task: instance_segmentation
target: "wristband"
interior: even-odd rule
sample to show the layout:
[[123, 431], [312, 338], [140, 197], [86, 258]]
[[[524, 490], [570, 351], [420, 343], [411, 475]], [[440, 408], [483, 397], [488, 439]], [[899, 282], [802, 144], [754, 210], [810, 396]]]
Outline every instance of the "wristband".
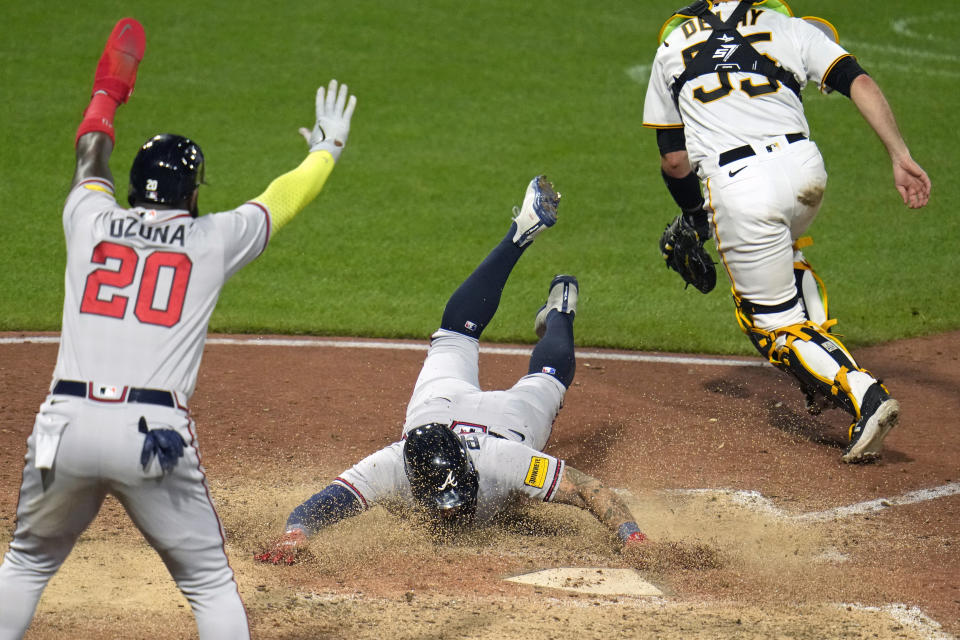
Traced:
[[75, 147], [81, 136], [93, 132], [102, 132], [109, 136], [112, 142], [115, 142], [114, 126], [113, 122], [119, 103], [116, 99], [104, 92], [97, 92], [92, 98], [90, 104], [84, 112], [84, 116], [79, 126], [75, 139]]

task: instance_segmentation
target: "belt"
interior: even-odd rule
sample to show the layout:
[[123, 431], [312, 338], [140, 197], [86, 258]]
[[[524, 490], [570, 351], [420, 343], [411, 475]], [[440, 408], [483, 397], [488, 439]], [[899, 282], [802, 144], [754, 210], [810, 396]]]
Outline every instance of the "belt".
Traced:
[[96, 385], [92, 382], [87, 382], [67, 380], [58, 380], [53, 387], [52, 394], [69, 395], [86, 398], [97, 401], [118, 403], [122, 402], [161, 405], [173, 408], [177, 406], [176, 398], [172, 392], [164, 390], [130, 387], [120, 387], [101, 385]]
[[[732, 162], [745, 158], [756, 155], [756, 153], [752, 146], [748, 145], [743, 146], [728, 150], [719, 155], [719, 166], [723, 166]], [[788, 143], [793, 143], [807, 138], [803, 133], [789, 133], [784, 136]], [[768, 147], [768, 151], [774, 150]]]

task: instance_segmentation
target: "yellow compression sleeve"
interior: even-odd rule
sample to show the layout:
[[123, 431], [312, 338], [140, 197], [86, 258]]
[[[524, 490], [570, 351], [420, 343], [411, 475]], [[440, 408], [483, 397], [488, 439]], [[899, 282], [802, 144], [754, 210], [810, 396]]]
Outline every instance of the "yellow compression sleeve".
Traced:
[[295, 169], [280, 176], [271, 182], [264, 193], [253, 200], [266, 206], [270, 213], [271, 223], [271, 234], [279, 230], [308, 205], [319, 194], [335, 165], [334, 157], [327, 151], [311, 152], [302, 163]]

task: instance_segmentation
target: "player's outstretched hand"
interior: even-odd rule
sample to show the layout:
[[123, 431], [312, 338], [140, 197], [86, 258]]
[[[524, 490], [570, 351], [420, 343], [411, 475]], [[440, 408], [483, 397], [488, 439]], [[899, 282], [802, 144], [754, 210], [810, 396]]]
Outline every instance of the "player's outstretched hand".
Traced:
[[321, 87], [317, 90], [316, 99], [316, 121], [312, 130], [305, 128], [299, 128], [300, 132], [308, 142], [311, 152], [322, 150], [329, 151], [336, 161], [339, 157], [347, 140], [349, 132], [351, 119], [356, 106], [357, 100], [354, 95], [349, 95], [348, 85], [338, 85], [338, 80], [332, 79], [327, 88]]
[[255, 560], [276, 565], [280, 564], [291, 565], [295, 563], [298, 553], [302, 552], [307, 546], [308, 542], [308, 538], [302, 529], [294, 529], [284, 534], [272, 543], [268, 549], [259, 554], [255, 555]]
[[893, 166], [895, 185], [903, 200], [904, 204], [913, 209], [924, 207], [928, 203], [931, 187], [931, 182], [925, 171], [909, 156], [894, 161]]
[[144, 56], [146, 42], [144, 29], [140, 22], [132, 18], [123, 18], [116, 23], [106, 43], [96, 70], [92, 94], [105, 93], [121, 104], [127, 102], [134, 89], [138, 66]]

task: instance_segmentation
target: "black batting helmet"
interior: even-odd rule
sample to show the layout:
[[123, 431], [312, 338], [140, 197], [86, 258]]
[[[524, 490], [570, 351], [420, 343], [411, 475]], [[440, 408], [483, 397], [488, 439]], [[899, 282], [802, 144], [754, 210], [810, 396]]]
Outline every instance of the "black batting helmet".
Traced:
[[477, 508], [478, 475], [468, 452], [461, 439], [446, 424], [430, 423], [418, 427], [408, 432], [403, 449], [405, 468], [415, 502], [432, 515], [460, 521], [471, 520]]
[[204, 158], [200, 147], [187, 137], [171, 134], [160, 134], [149, 139], [140, 148], [131, 166], [128, 200], [131, 207], [139, 203], [176, 206], [185, 204], [198, 186], [203, 182], [204, 172]]

